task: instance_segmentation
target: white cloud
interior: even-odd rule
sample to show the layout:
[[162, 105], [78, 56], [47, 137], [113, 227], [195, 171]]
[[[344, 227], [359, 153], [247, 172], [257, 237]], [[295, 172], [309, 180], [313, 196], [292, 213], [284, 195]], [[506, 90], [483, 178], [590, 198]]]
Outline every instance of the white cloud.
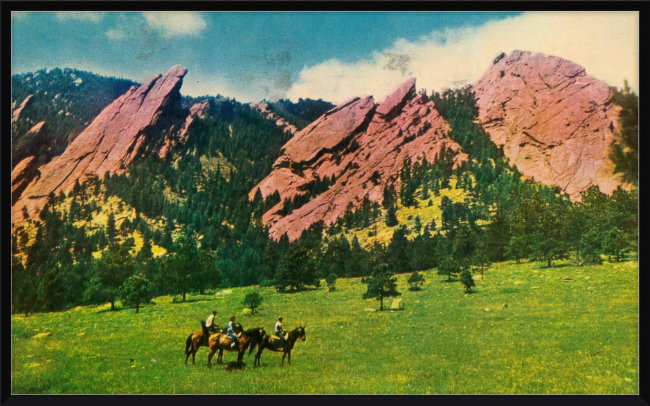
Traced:
[[373, 54], [372, 58], [352, 63], [346, 63], [333, 59], [311, 67], [304, 67], [297, 80], [288, 93], [289, 98], [296, 100], [300, 97], [321, 98], [335, 102], [341, 102], [352, 96], [371, 94], [380, 102], [397, 85], [411, 75], [418, 79], [417, 87], [435, 91], [445, 87], [451, 88], [473, 83], [482, 76], [496, 56], [502, 52], [509, 53], [517, 49], [554, 55], [570, 60], [583, 66], [589, 74], [613, 86], [622, 87], [625, 78], [638, 93], [639, 71], [639, 15], [635, 12], [531, 12], [520, 16], [491, 22], [479, 27], [447, 30], [433, 33], [413, 42], [401, 39], [395, 42], [391, 48]]
[[163, 37], [168, 38], [185, 35], [196, 35], [206, 27], [206, 23], [198, 12], [143, 12], [145, 18], [148, 25], [152, 28], [162, 33]]
[[122, 39], [126, 38], [126, 35], [124, 31], [119, 29], [110, 29], [104, 33], [111, 40], [115, 40]]
[[105, 13], [95, 12], [56, 12], [55, 14], [57, 19], [61, 21], [72, 20], [90, 22], [99, 22], [103, 17]]

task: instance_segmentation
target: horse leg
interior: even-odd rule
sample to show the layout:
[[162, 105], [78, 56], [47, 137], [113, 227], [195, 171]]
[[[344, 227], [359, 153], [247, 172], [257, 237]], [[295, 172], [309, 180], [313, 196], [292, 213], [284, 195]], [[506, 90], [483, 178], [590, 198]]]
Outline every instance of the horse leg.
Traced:
[[193, 348], [192, 351], [192, 364], [195, 365], [195, 356], [198, 350], [198, 348]]
[[260, 346], [257, 353], [256, 354], [254, 360], [254, 367], [256, 367], [258, 365], [262, 366], [261, 365], [261, 361], [260, 359], [263, 348], [264, 347]]
[[221, 347], [219, 350], [219, 354], [217, 359], [217, 363], [220, 364], [224, 363], [222, 362], [223, 354], [223, 350]]
[[291, 351], [289, 351], [288, 354], [288, 365], [292, 365], [290, 363], [291, 354]]
[[211, 348], [208, 357], [208, 368], [211, 369], [211, 360], [214, 355], [215, 351]]
[[283, 355], [281, 365], [282, 366], [284, 362], [285, 358], [287, 354], [287, 352], [283, 352]]

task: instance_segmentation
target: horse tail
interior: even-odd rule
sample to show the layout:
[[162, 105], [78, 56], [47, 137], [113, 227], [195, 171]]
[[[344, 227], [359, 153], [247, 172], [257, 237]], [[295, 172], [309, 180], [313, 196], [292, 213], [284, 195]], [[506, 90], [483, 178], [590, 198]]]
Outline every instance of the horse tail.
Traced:
[[191, 352], [190, 349], [192, 346], [192, 338], [193, 334], [191, 332], [186, 341], [186, 343], [185, 354], [187, 355]]

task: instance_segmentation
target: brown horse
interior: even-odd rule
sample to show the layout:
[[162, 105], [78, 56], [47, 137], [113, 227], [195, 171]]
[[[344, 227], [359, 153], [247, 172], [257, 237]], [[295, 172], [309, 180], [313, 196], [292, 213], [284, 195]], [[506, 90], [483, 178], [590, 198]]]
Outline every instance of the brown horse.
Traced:
[[288, 357], [288, 363], [290, 366], [291, 352], [296, 342], [300, 339], [306, 342], [305, 327], [301, 326], [291, 331], [282, 348], [281, 349], [282, 343], [281, 339], [274, 336], [266, 336], [260, 345], [257, 354], [255, 355], [254, 366], [262, 364], [260, 358], [263, 351], [266, 348], [274, 352], [283, 352], [282, 362], [282, 366], [286, 357]]
[[217, 329], [217, 332], [210, 333], [205, 325], [205, 321], [201, 321], [202, 330], [191, 334], [187, 337], [186, 344], [185, 352], [186, 356], [185, 363], [186, 366], [190, 355], [192, 356], [192, 363], [195, 364], [195, 356], [199, 348], [203, 346], [208, 347], [208, 339], [211, 334], [223, 333], [223, 329]]
[[210, 336], [209, 341], [208, 367], [211, 368], [211, 360], [218, 350], [217, 364], [222, 364], [223, 351], [238, 352], [237, 362], [241, 363], [246, 350], [250, 348], [249, 354], [255, 346], [259, 346], [266, 336], [266, 334], [263, 328], [256, 328], [243, 331], [243, 329], [239, 323], [236, 323], [235, 333], [241, 332], [241, 336], [237, 339], [238, 345], [231, 347], [232, 341], [228, 334], [220, 333], [214, 334]]

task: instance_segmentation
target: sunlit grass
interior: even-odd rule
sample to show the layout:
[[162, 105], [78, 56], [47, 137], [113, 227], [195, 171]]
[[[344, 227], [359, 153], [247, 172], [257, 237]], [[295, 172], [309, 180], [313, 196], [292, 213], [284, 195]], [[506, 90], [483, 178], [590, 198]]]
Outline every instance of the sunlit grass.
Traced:
[[[378, 312], [378, 301], [361, 299], [365, 286], [357, 279], [339, 279], [334, 293], [325, 288], [281, 295], [272, 288], [252, 287], [233, 289], [230, 296], [188, 296], [188, 303], [173, 303], [173, 297], [156, 297], [155, 305], [143, 307], [137, 315], [131, 310], [108, 311], [109, 305], [74, 308], [65, 312], [12, 317], [12, 381], [14, 393], [594, 393], [638, 393], [638, 260], [597, 266], [574, 267], [564, 263], [549, 269], [538, 263], [497, 263], [476, 282], [476, 293], [466, 295], [459, 282], [448, 283], [433, 270], [424, 273], [426, 281], [421, 292], [407, 291], [407, 275], [397, 276], [406, 310]], [[223, 325], [232, 313], [246, 328], [261, 326], [270, 332], [277, 316], [283, 315], [287, 329], [306, 323], [307, 341], [296, 344], [291, 366], [280, 366], [281, 355], [264, 351], [261, 368], [253, 369], [253, 357], [245, 356], [246, 371], [227, 373], [221, 365], [207, 370], [207, 349], [199, 349], [196, 365], [184, 366], [184, 344], [189, 333], [199, 330], [199, 322], [216, 309], [218, 323]], [[259, 315], [241, 316], [243, 295], [257, 289], [265, 299]], [[235, 361], [235, 353], [225, 353], [224, 362]], [[52, 332], [51, 337], [31, 338], [42, 332]]]
[[[450, 187], [442, 189], [437, 197], [431, 190], [429, 199], [424, 200], [420, 198], [421, 189], [417, 189], [415, 200], [417, 204], [411, 207], [403, 206], [398, 200], [396, 214], [399, 222], [398, 226], [390, 227], [386, 225], [384, 217], [379, 218], [376, 223], [367, 228], [359, 229], [354, 229], [346, 231], [346, 237], [351, 241], [356, 235], [363, 247], [366, 248], [376, 242], [388, 244], [392, 238], [395, 229], [400, 226], [405, 226], [411, 230], [415, 225], [415, 219], [419, 214], [420, 220], [422, 225], [429, 224], [434, 219], [437, 229], [440, 229], [442, 222], [442, 212], [440, 205], [443, 197], [448, 197], [453, 203], [464, 202], [467, 198], [467, 192], [463, 189], [456, 189], [457, 180], [452, 178], [450, 181]], [[413, 238], [415, 234], [412, 234], [409, 238]], [[381, 212], [385, 215], [385, 209]], [[431, 205], [428, 204], [431, 199]]]

